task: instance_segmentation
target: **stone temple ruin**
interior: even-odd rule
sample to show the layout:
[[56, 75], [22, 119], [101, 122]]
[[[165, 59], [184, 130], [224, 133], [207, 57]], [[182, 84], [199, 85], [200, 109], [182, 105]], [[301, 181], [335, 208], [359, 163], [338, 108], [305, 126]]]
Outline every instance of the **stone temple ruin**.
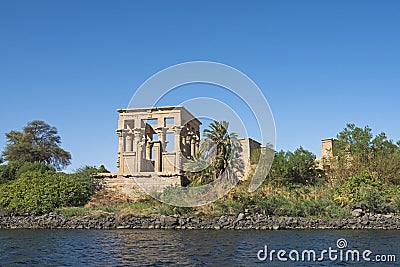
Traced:
[[[197, 153], [199, 149], [200, 137], [200, 128], [201, 122], [190, 113], [187, 109], [182, 106], [163, 106], [165, 107], [139, 108], [118, 109], [119, 116], [117, 133], [119, 140], [117, 168], [118, 166], [118, 176], [127, 177], [135, 177], [153, 173], [163, 177], [173, 177], [180, 178], [183, 173], [183, 163]], [[251, 150], [259, 148], [261, 144], [249, 138], [244, 138], [240, 140], [242, 147], [241, 157], [246, 164], [250, 156]]]
[[182, 171], [182, 158], [189, 158], [195, 154], [199, 147], [200, 137], [199, 129], [201, 122], [182, 106], [173, 107], [170, 106], [166, 107], [121, 109], [117, 111], [120, 113], [117, 132], [119, 139], [118, 162], [117, 161], [118, 175], [129, 176], [144, 172], [156, 172], [160, 175], [167, 176], [181, 175]]

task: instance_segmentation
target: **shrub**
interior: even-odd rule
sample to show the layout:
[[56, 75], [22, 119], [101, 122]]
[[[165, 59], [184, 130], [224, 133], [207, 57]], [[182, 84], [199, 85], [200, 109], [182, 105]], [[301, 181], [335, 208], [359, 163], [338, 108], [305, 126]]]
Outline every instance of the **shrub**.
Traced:
[[394, 199], [393, 204], [395, 211], [400, 214], [400, 197], [396, 197], [398, 198]]
[[50, 171], [43, 173], [39, 171], [29, 171], [22, 174], [18, 179], [10, 181], [4, 184], [0, 185], [0, 204], [6, 211], [23, 212], [34, 212], [43, 213], [51, 211], [58, 207], [77, 206], [85, 204], [94, 191], [94, 185], [93, 180], [90, 175], [81, 174], [73, 174], [57, 173]]
[[98, 172], [101, 173], [110, 173], [110, 171], [106, 169], [104, 165], [100, 165], [99, 169], [98, 167]]
[[193, 208], [189, 207], [182, 207], [172, 206], [164, 203], [160, 203], [160, 204], [157, 208], [157, 213], [163, 215], [183, 215], [191, 212], [192, 210], [193, 212]]
[[37, 162], [35, 163], [26, 162], [17, 169], [15, 173], [15, 178], [18, 178], [23, 174], [27, 172], [39, 172], [43, 174], [47, 172], [54, 172], [56, 171], [54, 167], [53, 166]]
[[384, 208], [385, 204], [388, 200], [388, 193], [382, 183], [376, 178], [372, 177], [372, 175], [367, 172], [362, 172], [358, 174], [353, 176], [352, 176], [345, 181], [339, 188], [338, 193], [335, 199], [340, 201], [342, 205], [348, 205], [354, 203], [358, 203], [364, 206], [368, 209], [373, 211], [380, 212]]
[[16, 179], [16, 171], [18, 170], [18, 166], [17, 165], [13, 163], [8, 163], [10, 164], [0, 165], [0, 184], [4, 183], [8, 181]]
[[312, 153], [301, 147], [292, 152], [288, 151], [288, 152], [281, 151], [276, 153], [272, 164], [271, 169], [268, 175], [269, 180], [277, 185], [288, 185], [292, 184], [309, 185], [313, 185], [317, 184], [320, 180], [324, 180], [324, 175], [322, 171], [318, 169], [315, 162], [316, 156]]
[[243, 211], [244, 209], [244, 205], [241, 203], [237, 201], [230, 199], [226, 199], [224, 200], [220, 199], [213, 203], [213, 212], [215, 216], [218, 216], [226, 214], [237, 214]]
[[0, 184], [12, 180], [16, 179], [22, 175], [24, 173], [28, 172], [37, 171], [44, 174], [44, 173], [49, 172], [55, 172], [55, 168], [50, 165], [45, 164], [37, 162], [33, 163], [29, 162], [27, 162], [21, 165], [13, 162], [4, 165], [0, 165]]

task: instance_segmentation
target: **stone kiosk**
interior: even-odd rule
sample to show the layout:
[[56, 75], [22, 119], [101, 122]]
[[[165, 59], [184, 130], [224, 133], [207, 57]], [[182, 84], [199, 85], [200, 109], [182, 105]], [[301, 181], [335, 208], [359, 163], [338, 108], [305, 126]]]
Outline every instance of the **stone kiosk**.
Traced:
[[180, 177], [183, 172], [183, 163], [185, 158], [190, 158], [199, 150], [200, 134], [199, 128], [202, 123], [182, 106], [167, 106], [163, 107], [118, 109], [119, 116], [117, 133], [119, 140], [117, 168], [118, 166], [118, 176], [139, 176], [144, 173], [149, 173], [154, 172], [161, 176], [171, 176]]

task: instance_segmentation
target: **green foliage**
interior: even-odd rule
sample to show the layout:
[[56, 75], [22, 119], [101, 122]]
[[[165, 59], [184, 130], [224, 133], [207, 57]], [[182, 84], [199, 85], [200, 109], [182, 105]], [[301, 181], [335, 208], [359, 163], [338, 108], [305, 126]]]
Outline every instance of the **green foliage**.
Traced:
[[[247, 186], [241, 185], [231, 196], [225, 197], [213, 203], [214, 212], [218, 215], [243, 212], [244, 209], [248, 209], [254, 212], [277, 216], [335, 218], [346, 218], [350, 216], [349, 212], [333, 199], [334, 190], [326, 185], [310, 186], [299, 185], [293, 186], [274, 186], [275, 191], [266, 193], [263, 188], [259, 191], [250, 194], [245, 190]], [[269, 186], [269, 184], [264, 184], [264, 186]]]
[[[400, 196], [397, 194], [393, 197], [392, 202], [392, 206], [396, 213], [400, 214]], [[398, 189], [395, 191], [399, 192], [400, 188], [396, 188]]]
[[378, 179], [373, 177], [367, 172], [362, 172], [358, 174], [353, 176], [352, 176], [343, 183], [339, 188], [339, 193], [335, 199], [340, 201], [342, 205], [348, 205], [354, 203], [358, 203], [364, 205], [368, 209], [378, 212], [382, 211], [385, 205], [388, 201], [389, 196], [388, 192], [383, 185]]
[[197, 153], [192, 159], [184, 163], [185, 177], [189, 180], [192, 186], [201, 185], [207, 184], [213, 181], [215, 176], [215, 168], [211, 164], [204, 153], [203, 154]]
[[101, 173], [110, 173], [110, 171], [106, 169], [104, 165], [100, 165], [99, 169], [98, 167], [98, 172]]
[[331, 194], [328, 190], [327, 194], [323, 194], [313, 197], [309, 197], [309, 194], [314, 191], [318, 190], [318, 187], [303, 187], [303, 186], [296, 189], [290, 189], [286, 188], [286, 194], [278, 195], [267, 195], [260, 199], [256, 202], [258, 207], [265, 207], [265, 212], [272, 215], [281, 216], [304, 217], [315, 217], [336, 218], [347, 217], [347, 212], [340, 208], [338, 204], [334, 202]]
[[81, 217], [85, 216], [89, 214], [89, 210], [87, 208], [81, 207], [64, 207], [66, 208], [61, 208], [57, 210], [60, 214], [68, 218], [73, 217]]
[[71, 157], [70, 153], [60, 148], [61, 140], [56, 128], [49, 125], [43, 121], [36, 120], [31, 122], [30, 122], [24, 127], [22, 132], [17, 131], [13, 131], [6, 133], [7, 143], [2, 155], [6, 161], [16, 163], [21, 165], [27, 162], [34, 163], [36, 162], [51, 165], [58, 170], [70, 164]]
[[109, 173], [109, 171], [104, 167], [106, 166], [102, 165], [100, 167], [85, 165], [75, 170], [75, 173], [79, 175], [81, 174], [86, 175], [92, 175], [98, 173]]
[[14, 162], [10, 162], [10, 163], [2, 165], [0, 165], [0, 184], [4, 183], [8, 181], [13, 180], [18, 178], [24, 173], [32, 171], [37, 171], [44, 174], [44, 173], [49, 172], [55, 172], [55, 168], [50, 165], [46, 165], [38, 162], [34, 163], [27, 162], [22, 164], [17, 164]]
[[56, 171], [55, 168], [50, 165], [48, 165], [37, 162], [34, 163], [26, 162], [16, 170], [15, 174], [15, 178], [18, 178], [23, 174], [27, 172], [38, 172], [44, 174], [47, 172], [52, 172], [54, 173]]
[[303, 184], [307, 185], [316, 184], [323, 176], [323, 172], [317, 168], [315, 162], [315, 158], [316, 158], [314, 154], [300, 147], [293, 152], [288, 151], [288, 152], [281, 151], [276, 153], [274, 159], [271, 169], [268, 175], [269, 180], [277, 184], [283, 185], [296, 184]]
[[186, 207], [182, 207], [172, 206], [164, 203], [160, 203], [157, 207], [157, 213], [163, 215], [184, 215], [194, 210], [192, 209], [194, 208]]
[[0, 184], [4, 183], [8, 181], [13, 180], [16, 178], [16, 173], [18, 169], [18, 167], [16, 164], [10, 163], [9, 164], [1, 165], [0, 166]]
[[237, 214], [243, 211], [245, 208], [244, 204], [232, 199], [226, 199], [222, 200], [220, 199], [213, 203], [213, 211], [215, 216], [219, 216], [229, 214]]
[[21, 174], [19, 178], [0, 185], [0, 205], [8, 211], [21, 212], [34, 212], [43, 213], [51, 211], [58, 207], [77, 206], [85, 204], [94, 191], [95, 187], [91, 176], [84, 173], [73, 174], [57, 173], [53, 171], [48, 171], [44, 173], [37, 171], [28, 171]]
[[210, 129], [205, 129], [203, 133], [204, 139], [201, 140], [200, 145], [200, 152], [190, 160], [184, 164], [184, 169], [186, 173], [186, 178], [190, 181], [192, 185], [204, 185], [216, 180], [225, 172], [232, 181], [237, 179], [237, 173], [243, 173], [244, 169], [244, 164], [239, 154], [242, 148], [237, 133], [229, 133], [228, 130], [229, 123], [225, 121], [214, 121], [209, 125]]
[[400, 185], [400, 142], [395, 143], [391, 140], [388, 140], [386, 134], [382, 132], [374, 137], [372, 129], [367, 126], [363, 128], [358, 127], [353, 124], [349, 124], [337, 135], [337, 139], [335, 142], [333, 152], [335, 157], [332, 158], [329, 165], [334, 166], [334, 168], [330, 168], [329, 173], [330, 178], [338, 180], [341, 182], [347, 179], [348, 177], [353, 176], [360, 172], [365, 171], [371, 173], [382, 182], [388, 184], [395, 184]]

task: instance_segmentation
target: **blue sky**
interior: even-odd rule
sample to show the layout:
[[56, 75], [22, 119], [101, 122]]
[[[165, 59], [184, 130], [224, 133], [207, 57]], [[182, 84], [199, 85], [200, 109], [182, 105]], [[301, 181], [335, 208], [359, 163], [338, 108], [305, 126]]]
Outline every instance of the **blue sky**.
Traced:
[[105, 164], [111, 170], [116, 171], [117, 137], [115, 133], [118, 116], [116, 109], [126, 107], [135, 91], [151, 75], [173, 64], [197, 60], [215, 61], [229, 65], [248, 75], [261, 88], [269, 103], [276, 122], [277, 149], [294, 150], [300, 145], [320, 155], [320, 139], [335, 136], [349, 121], [361, 126], [369, 125], [376, 133], [384, 131], [394, 140], [400, 140], [399, 105], [400, 85], [400, 0], [373, 1], [363, 0], [307, 1], [126, 1], [18, 1], [2, 1], [0, 3], [0, 88], [2, 96], [0, 107], [0, 148], [5, 146], [5, 133], [13, 129], [20, 129], [30, 120], [41, 119], [57, 127], [62, 138], [62, 146], [72, 154], [72, 164], [68, 170], [72, 170], [86, 164], [93, 165]]

